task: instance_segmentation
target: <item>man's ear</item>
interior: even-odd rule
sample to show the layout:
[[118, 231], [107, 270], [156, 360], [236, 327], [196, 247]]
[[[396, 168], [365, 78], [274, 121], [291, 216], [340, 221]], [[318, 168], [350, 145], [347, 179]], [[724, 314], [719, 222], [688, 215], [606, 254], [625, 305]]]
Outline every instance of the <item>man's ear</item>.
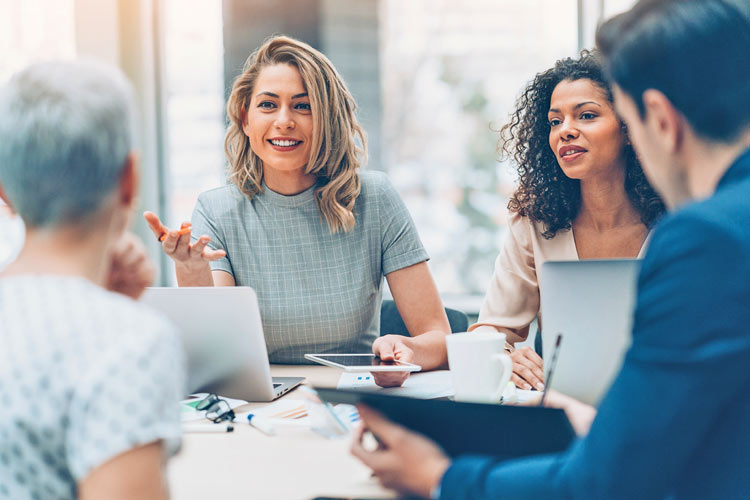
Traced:
[[679, 149], [684, 138], [685, 126], [684, 118], [665, 95], [660, 91], [653, 89], [649, 89], [644, 92], [642, 97], [645, 110], [645, 121], [647, 126], [654, 135], [654, 139], [660, 142], [665, 151], [672, 153], [676, 153]]
[[138, 155], [132, 151], [127, 155], [120, 179], [118, 190], [118, 201], [128, 208], [134, 208], [137, 198], [139, 187], [140, 178], [139, 161]]

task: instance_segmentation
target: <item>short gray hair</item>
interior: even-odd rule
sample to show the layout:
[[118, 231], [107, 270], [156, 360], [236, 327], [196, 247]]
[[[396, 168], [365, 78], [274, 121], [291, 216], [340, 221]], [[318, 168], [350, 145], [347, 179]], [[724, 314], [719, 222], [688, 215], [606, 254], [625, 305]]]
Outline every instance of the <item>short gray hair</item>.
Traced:
[[39, 63], [17, 73], [0, 90], [0, 182], [11, 205], [29, 227], [49, 227], [81, 222], [98, 212], [105, 199], [116, 187], [132, 145], [133, 99], [132, 87], [118, 68], [93, 61]]

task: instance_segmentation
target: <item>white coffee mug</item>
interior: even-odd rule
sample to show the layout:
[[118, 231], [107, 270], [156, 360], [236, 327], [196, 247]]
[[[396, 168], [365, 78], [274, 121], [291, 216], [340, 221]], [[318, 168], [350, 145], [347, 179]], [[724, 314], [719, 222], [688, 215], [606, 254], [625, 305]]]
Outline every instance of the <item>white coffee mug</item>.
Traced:
[[505, 334], [486, 332], [471, 332], [467, 333], [459, 333], [446, 336], [448, 360], [452, 378], [456, 401], [487, 403], [498, 403], [504, 390], [512, 374], [512, 362], [510, 356], [504, 352], [506, 338]]

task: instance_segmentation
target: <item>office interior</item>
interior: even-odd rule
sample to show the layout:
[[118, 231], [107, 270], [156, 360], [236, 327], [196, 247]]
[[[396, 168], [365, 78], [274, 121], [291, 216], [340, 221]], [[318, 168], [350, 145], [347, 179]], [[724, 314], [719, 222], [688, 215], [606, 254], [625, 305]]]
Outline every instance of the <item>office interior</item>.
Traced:
[[[152, 209], [173, 227], [189, 220], [199, 193], [228, 183], [224, 144], [227, 97], [248, 55], [272, 34], [284, 34], [300, 39], [325, 54], [341, 73], [358, 104], [357, 116], [367, 133], [368, 157], [366, 169], [385, 172], [407, 206], [430, 258], [429, 264], [445, 306], [466, 313], [469, 325], [475, 322], [506, 234], [507, 203], [517, 181], [510, 161], [498, 154], [498, 131], [512, 110], [520, 89], [537, 71], [594, 45], [594, 34], [599, 21], [631, 8], [633, 0], [308, 0], [0, 0], [0, 84], [18, 70], [36, 61], [90, 57], [119, 66], [136, 88], [136, 142], [140, 157], [142, 176], [138, 213]], [[360, 498], [392, 498], [391, 493], [372, 487], [368, 471], [348, 457], [348, 443], [341, 440], [308, 440], [301, 429], [289, 426], [277, 446], [269, 432], [251, 433], [244, 428], [234, 436], [192, 435], [170, 465], [169, 480], [174, 499], [247, 494], [251, 498], [311, 498], [309, 492]], [[296, 475], [285, 485], [282, 473], [268, 476], [278, 484], [240, 491], [228, 483], [243, 470], [242, 463], [282, 453], [294, 456], [287, 462]], [[134, 232], [140, 236], [157, 268], [155, 286], [176, 286], [174, 267], [141, 217], [135, 217]], [[0, 241], [0, 267], [10, 259], [21, 233], [0, 213]], [[317, 365], [304, 374], [314, 384], [335, 386], [340, 373]], [[335, 474], [308, 464], [318, 455], [325, 458]], [[299, 376], [299, 369], [278, 366], [272, 375]], [[196, 475], [218, 478], [212, 488], [195, 479]], [[535, 324], [528, 339], [515, 347], [534, 346]], [[328, 490], [332, 476], [341, 477], [339, 487]], [[239, 439], [243, 446], [223, 447], [228, 439]], [[311, 485], [301, 494], [293, 485]], [[251, 480], [263, 480], [250, 471]]]
[[[286, 34], [303, 40], [327, 55], [342, 75], [358, 104], [358, 117], [368, 135], [368, 169], [385, 171], [408, 207], [431, 259], [429, 263], [445, 305], [467, 312], [471, 321], [476, 318], [506, 231], [506, 205], [515, 181], [512, 166], [497, 153], [497, 131], [507, 118], [520, 88], [540, 69], [592, 45], [597, 21], [630, 8], [634, 0], [484, 0], [467, 4], [450, 0], [208, 0], [33, 0], [0, 2], [1, 43], [0, 81], [32, 62], [56, 58], [92, 57], [120, 66], [135, 86], [138, 106], [137, 141], [143, 173], [140, 208], [156, 212], [173, 225], [189, 219], [199, 192], [226, 184], [224, 149], [225, 105], [232, 82], [248, 55], [271, 34]], [[138, 218], [134, 230], [141, 236], [158, 268], [157, 285], [175, 285], [173, 267], [154, 241], [142, 218]]]

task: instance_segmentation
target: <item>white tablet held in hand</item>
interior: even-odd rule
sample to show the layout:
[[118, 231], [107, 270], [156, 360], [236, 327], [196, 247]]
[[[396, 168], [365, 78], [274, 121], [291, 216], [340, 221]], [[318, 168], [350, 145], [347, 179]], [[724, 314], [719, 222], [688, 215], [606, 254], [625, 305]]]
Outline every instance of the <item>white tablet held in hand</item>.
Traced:
[[385, 372], [404, 371], [415, 372], [421, 370], [421, 366], [409, 363], [398, 361], [384, 361], [372, 354], [305, 354], [304, 357], [309, 360], [325, 365], [336, 367], [348, 372]]

